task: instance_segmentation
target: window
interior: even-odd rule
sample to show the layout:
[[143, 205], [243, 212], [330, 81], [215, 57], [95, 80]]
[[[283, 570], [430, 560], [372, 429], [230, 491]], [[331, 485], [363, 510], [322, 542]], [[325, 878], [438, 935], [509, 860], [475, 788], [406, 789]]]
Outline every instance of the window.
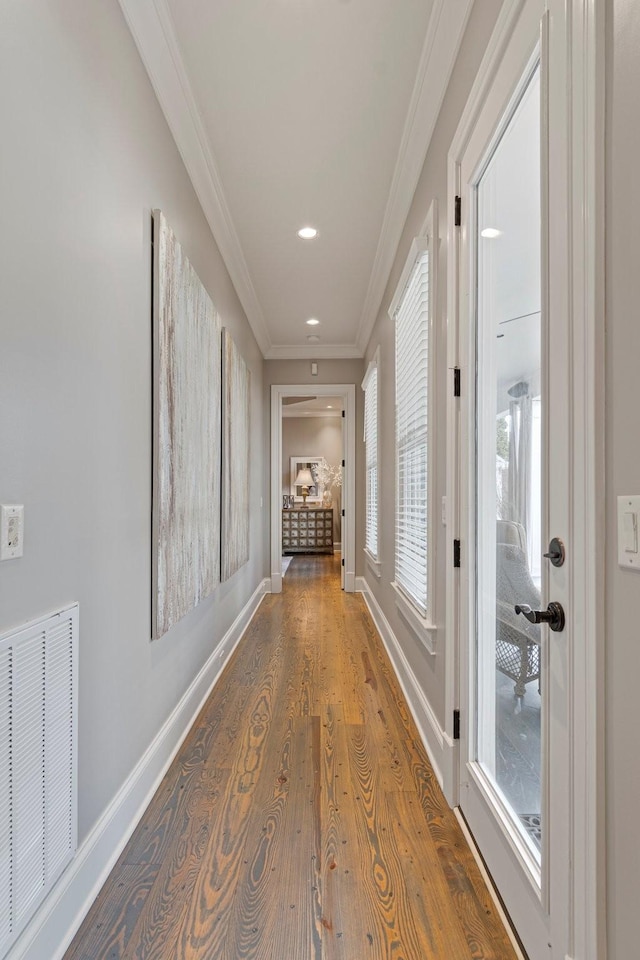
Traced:
[[365, 394], [364, 415], [364, 428], [366, 479], [365, 527], [365, 549], [369, 558], [376, 562], [379, 558], [378, 535], [378, 361], [379, 351], [376, 351], [375, 357], [370, 363], [362, 385]]
[[430, 600], [431, 592], [431, 516], [430, 501], [432, 494], [429, 434], [430, 408], [433, 296], [432, 211], [425, 226], [429, 236], [415, 241], [390, 311], [395, 326], [396, 404], [396, 520], [395, 543], [395, 586], [402, 598], [408, 600], [414, 620], [416, 611], [421, 625], [429, 627], [433, 616]]

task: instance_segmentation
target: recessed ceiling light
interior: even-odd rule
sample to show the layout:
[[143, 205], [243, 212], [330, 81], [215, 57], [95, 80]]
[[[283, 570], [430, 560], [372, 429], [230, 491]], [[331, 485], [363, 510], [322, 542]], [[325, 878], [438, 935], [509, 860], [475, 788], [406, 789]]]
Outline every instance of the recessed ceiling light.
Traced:
[[319, 324], [320, 323], [319, 319], [311, 318], [306, 321], [307, 326], [308, 325], [314, 326]]
[[327, 405], [327, 409], [333, 409], [332, 405]]
[[489, 228], [482, 229], [481, 233], [481, 237], [491, 239], [499, 237], [501, 235], [501, 231], [495, 228]]
[[308, 240], [316, 238], [318, 235], [318, 231], [316, 228], [309, 226], [305, 226], [298, 230], [297, 233], [298, 237], [302, 239]]

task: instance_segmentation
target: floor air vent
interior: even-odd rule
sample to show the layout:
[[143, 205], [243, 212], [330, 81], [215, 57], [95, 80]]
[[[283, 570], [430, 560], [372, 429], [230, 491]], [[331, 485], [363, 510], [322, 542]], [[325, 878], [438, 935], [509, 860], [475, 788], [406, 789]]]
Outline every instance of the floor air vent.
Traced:
[[26, 925], [73, 855], [77, 841], [76, 764], [76, 654], [78, 623], [78, 605], [73, 605], [45, 619], [37, 621], [0, 637], [0, 957], [4, 956]]

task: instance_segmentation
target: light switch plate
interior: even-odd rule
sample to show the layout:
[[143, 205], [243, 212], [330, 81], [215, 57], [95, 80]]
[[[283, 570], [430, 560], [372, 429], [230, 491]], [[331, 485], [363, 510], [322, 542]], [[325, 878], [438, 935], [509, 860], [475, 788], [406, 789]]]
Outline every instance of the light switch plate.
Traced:
[[618, 496], [617, 501], [618, 535], [618, 562], [619, 566], [636, 570], [640, 573], [640, 496]]
[[24, 527], [24, 505], [1, 504], [0, 509], [0, 561], [19, 558], [23, 555]]

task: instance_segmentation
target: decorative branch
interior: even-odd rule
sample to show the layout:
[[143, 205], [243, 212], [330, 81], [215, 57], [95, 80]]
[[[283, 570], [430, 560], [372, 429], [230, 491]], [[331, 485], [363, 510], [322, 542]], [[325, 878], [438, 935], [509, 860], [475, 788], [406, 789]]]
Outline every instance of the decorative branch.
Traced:
[[342, 467], [339, 465], [332, 465], [328, 463], [324, 457], [317, 464], [312, 467], [312, 473], [316, 482], [327, 490], [334, 486], [339, 487], [342, 485]]

